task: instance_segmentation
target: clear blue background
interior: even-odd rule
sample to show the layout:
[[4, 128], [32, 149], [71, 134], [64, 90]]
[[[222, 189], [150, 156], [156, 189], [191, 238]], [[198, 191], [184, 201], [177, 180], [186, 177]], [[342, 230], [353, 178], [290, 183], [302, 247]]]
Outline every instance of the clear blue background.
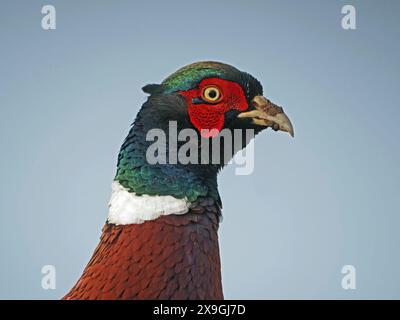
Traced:
[[[229, 63], [256, 76], [264, 85], [266, 96], [284, 107], [295, 126], [296, 138], [269, 131], [257, 137], [255, 147], [255, 172], [249, 176], [235, 176], [233, 167], [225, 169], [218, 179], [224, 206], [224, 220], [220, 229], [223, 281], [225, 298], [400, 298], [399, 217], [400, 164], [399, 139], [400, 6], [399, 1], [157, 1], [142, 2], [124, 1], [9, 1], [0, 2], [0, 198], [1, 229], [0, 236], [0, 298], [58, 299], [69, 290], [78, 278], [96, 246], [107, 212], [107, 206], [119, 148], [136, 114], [146, 97], [140, 89], [143, 85], [160, 81], [181, 66], [200, 60], [215, 60]], [[341, 28], [341, 9], [344, 4], [354, 4], [357, 11], [357, 30], [347, 31]], [[57, 12], [57, 30], [45, 31], [41, 28], [41, 7], [46, 4], [55, 5]], [[57, 290], [41, 289], [41, 267], [47, 264], [55, 265], [57, 272]], [[345, 291], [341, 286], [341, 267], [347, 264], [354, 265], [357, 271], [357, 289]]]

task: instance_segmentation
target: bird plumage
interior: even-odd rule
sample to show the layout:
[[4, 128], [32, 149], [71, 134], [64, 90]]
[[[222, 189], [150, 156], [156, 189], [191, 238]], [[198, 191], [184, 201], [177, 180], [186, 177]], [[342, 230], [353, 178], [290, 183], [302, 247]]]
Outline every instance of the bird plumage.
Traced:
[[141, 224], [118, 225], [108, 224], [104, 226], [100, 242], [79, 281], [65, 297], [65, 299], [191, 299], [223, 299], [218, 241], [218, 223], [219, 207], [212, 198], [202, 198], [186, 215], [171, 215]]
[[[167, 134], [165, 143], [167, 158], [166, 163], [149, 163], [147, 153], [153, 142], [147, 138], [150, 131], [157, 129], [168, 132], [173, 121], [178, 132], [190, 128], [195, 134], [197, 141], [210, 141], [217, 137], [222, 130], [251, 129], [257, 134], [267, 127], [288, 132], [293, 136], [293, 129], [282, 109], [261, 96], [263, 90], [260, 82], [250, 75], [231, 66], [216, 62], [200, 62], [183, 67], [160, 83], [143, 86], [143, 91], [151, 95], [141, 108], [120, 150], [107, 223], [104, 227], [100, 242], [78, 282], [64, 298], [69, 299], [223, 299], [218, 238], [218, 230], [222, 207], [217, 182], [217, 174], [234, 155], [225, 155], [223, 147], [232, 142], [222, 140], [218, 154], [220, 163], [202, 162], [202, 144], [196, 145], [196, 163], [173, 162], [171, 158], [171, 138]], [[240, 136], [239, 149], [231, 149], [237, 151], [245, 147], [249, 141]], [[186, 142], [178, 140], [176, 148], [182, 147]], [[208, 155], [215, 151], [210, 149]]]

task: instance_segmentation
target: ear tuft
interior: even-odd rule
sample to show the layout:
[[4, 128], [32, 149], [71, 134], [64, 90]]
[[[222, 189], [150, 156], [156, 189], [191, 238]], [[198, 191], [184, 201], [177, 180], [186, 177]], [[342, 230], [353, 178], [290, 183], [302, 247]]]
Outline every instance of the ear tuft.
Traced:
[[159, 84], [149, 84], [142, 87], [142, 90], [146, 93], [150, 94], [154, 94], [160, 92], [161, 90], [161, 85]]

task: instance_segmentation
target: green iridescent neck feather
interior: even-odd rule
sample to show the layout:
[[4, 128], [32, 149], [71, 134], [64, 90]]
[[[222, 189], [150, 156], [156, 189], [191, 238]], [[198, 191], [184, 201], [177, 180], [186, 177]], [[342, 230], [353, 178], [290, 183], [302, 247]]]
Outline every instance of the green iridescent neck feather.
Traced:
[[[141, 195], [145, 194], [150, 195], [170, 195], [179, 198], [186, 198], [189, 202], [194, 202], [201, 197], [211, 197], [220, 202], [217, 186], [217, 170], [210, 167], [200, 165], [166, 164], [150, 164], [146, 158], [146, 151], [153, 141], [146, 141], [146, 135], [148, 131], [154, 128], [159, 128], [167, 132], [168, 128], [163, 128], [163, 123], [158, 117], [163, 114], [165, 118], [169, 118], [163, 107], [168, 107], [168, 104], [174, 103], [174, 107], [179, 107], [183, 103], [183, 99], [176, 95], [162, 95], [162, 97], [150, 98], [142, 107], [131, 129], [122, 146], [118, 157], [117, 172], [114, 179], [131, 192]], [[181, 126], [185, 127], [186, 123], [180, 123]], [[166, 146], [170, 145], [167, 139]]]

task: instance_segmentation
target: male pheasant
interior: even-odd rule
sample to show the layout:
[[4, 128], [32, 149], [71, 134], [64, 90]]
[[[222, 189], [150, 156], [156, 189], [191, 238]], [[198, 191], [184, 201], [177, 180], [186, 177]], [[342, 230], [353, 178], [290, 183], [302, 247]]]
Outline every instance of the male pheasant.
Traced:
[[[244, 134], [237, 136], [235, 132], [250, 131], [256, 134], [266, 128], [289, 132], [293, 137], [293, 127], [282, 109], [262, 96], [263, 90], [260, 82], [250, 75], [226, 64], [208, 61], [195, 63], [182, 68], [168, 77], [160, 84], [147, 85], [142, 90], [150, 95], [141, 108], [120, 150], [115, 178], [113, 182], [108, 216], [100, 241], [82, 275], [64, 299], [223, 299], [218, 238], [218, 229], [221, 216], [221, 202], [217, 186], [217, 173], [231, 159], [233, 154], [247, 145], [249, 141]], [[221, 138], [222, 132], [231, 133], [232, 140], [226, 134]], [[214, 141], [220, 141], [216, 148], [212, 148]]]

